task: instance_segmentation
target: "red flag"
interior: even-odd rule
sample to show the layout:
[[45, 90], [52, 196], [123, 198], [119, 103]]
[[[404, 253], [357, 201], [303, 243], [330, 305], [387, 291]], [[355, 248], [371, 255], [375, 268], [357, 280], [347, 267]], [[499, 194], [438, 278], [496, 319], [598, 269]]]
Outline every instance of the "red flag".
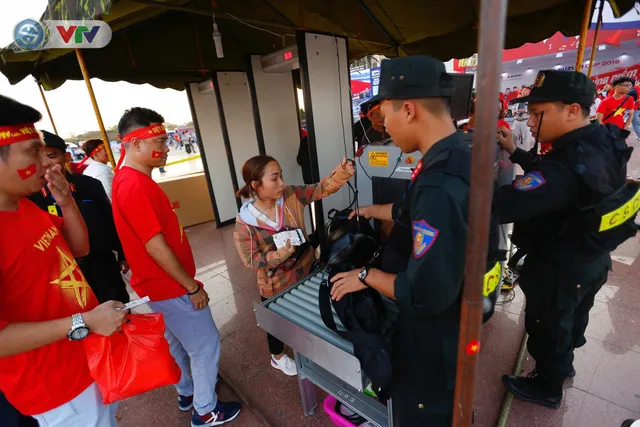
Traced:
[[17, 171], [21, 178], [24, 180], [28, 179], [33, 176], [36, 172], [36, 164], [34, 163], [26, 168]]
[[152, 158], [162, 158], [164, 153], [163, 152], [153, 151], [152, 152]]

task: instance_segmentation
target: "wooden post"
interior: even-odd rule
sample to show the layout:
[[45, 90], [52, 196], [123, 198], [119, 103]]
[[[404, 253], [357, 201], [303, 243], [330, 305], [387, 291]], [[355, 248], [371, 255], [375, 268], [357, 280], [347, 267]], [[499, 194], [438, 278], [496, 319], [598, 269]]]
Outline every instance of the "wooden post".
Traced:
[[496, 107], [500, 90], [500, 75], [502, 71], [502, 59], [506, 21], [507, 0], [482, 0], [480, 6], [480, 16], [478, 40], [478, 49], [477, 98], [475, 112], [476, 123], [473, 140], [467, 240], [464, 284], [461, 308], [460, 331], [458, 347], [453, 427], [470, 427], [472, 419], [476, 376], [480, 347], [480, 333], [483, 311], [483, 278], [487, 268], [487, 256], [493, 189], [493, 166], [496, 154]]
[[48, 104], [47, 100], [45, 96], [43, 88], [40, 82], [36, 81], [43, 101], [51, 123], [55, 134], [59, 135], [49, 107]]
[[104, 125], [90, 80], [85, 61], [81, 50], [77, 48], [75, 50], [78, 62], [90, 97], [102, 137], [109, 160], [113, 168], [115, 169], [116, 163], [113, 155], [108, 137]]
[[586, 42], [587, 35], [590, 22], [591, 14], [592, 0], [585, 0], [585, 1], [582, 19], [579, 43], [575, 68], [576, 71], [579, 71], [584, 59], [584, 53]]
[[599, 35], [600, 28], [602, 24], [602, 20], [604, 5], [604, 0], [600, 0], [600, 5], [596, 27], [593, 40], [588, 69], [587, 75], [591, 78], [595, 54], [597, 47], [597, 43]]

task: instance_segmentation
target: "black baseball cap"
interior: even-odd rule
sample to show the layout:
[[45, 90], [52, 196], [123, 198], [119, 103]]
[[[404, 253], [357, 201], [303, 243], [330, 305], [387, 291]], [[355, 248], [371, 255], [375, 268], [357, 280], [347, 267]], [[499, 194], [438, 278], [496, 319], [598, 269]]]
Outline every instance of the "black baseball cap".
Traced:
[[448, 98], [453, 95], [455, 87], [452, 77], [447, 73], [443, 62], [426, 55], [417, 55], [395, 59], [384, 60], [381, 65], [380, 83], [377, 95], [368, 102], [372, 105], [386, 99], [395, 99], [399, 100], [406, 99], [429, 98], [437, 97]]
[[43, 134], [45, 145], [49, 147], [56, 148], [64, 152], [66, 152], [67, 147], [65, 141], [59, 136], [49, 132], [45, 130], [39, 130]]
[[596, 88], [595, 84], [588, 76], [581, 72], [569, 71], [544, 70], [539, 72], [531, 89], [529, 96], [514, 99], [509, 103], [521, 103], [526, 102], [530, 103], [543, 102], [561, 102], [565, 104], [571, 104], [576, 103], [584, 107], [589, 107], [593, 104], [596, 94]]

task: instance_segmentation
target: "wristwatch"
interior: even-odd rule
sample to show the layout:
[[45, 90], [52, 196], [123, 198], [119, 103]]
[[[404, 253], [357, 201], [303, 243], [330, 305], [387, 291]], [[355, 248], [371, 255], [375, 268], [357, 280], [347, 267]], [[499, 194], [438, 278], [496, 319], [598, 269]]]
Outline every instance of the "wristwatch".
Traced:
[[368, 287], [369, 286], [366, 280], [369, 270], [366, 266], [362, 268], [358, 274], [358, 277], [361, 282], [366, 286]]
[[72, 325], [67, 335], [68, 339], [72, 341], [77, 341], [81, 340], [85, 338], [89, 335], [89, 329], [80, 313], [72, 315]]

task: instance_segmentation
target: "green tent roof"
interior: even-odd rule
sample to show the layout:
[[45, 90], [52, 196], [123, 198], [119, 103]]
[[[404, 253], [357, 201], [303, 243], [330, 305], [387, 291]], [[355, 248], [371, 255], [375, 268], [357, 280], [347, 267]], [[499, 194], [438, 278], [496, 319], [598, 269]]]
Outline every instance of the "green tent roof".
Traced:
[[[479, 8], [479, 0], [429, 1], [425, 0], [104, 0], [49, 0], [49, 6], [42, 19], [102, 19], [112, 27], [113, 39], [104, 49], [87, 49], [83, 51], [91, 76], [107, 81], [126, 81], [134, 83], [149, 83], [157, 87], [183, 89], [185, 81], [201, 81], [211, 72], [246, 69], [246, 54], [266, 54], [295, 43], [295, 29], [305, 29], [348, 37], [350, 60], [370, 54], [396, 55], [429, 54], [444, 60], [467, 57], [476, 51]], [[512, 48], [547, 38], [559, 31], [568, 36], [579, 33], [584, 0], [579, 0], [509, 1], [505, 48]], [[1, 51], [0, 71], [14, 84], [32, 74], [48, 89], [59, 87], [68, 79], [81, 80], [82, 76], [73, 50], [59, 49], [35, 52], [13, 52], [10, 47]], [[212, 35], [213, 12], [221, 32], [225, 56], [221, 59], [216, 58]], [[616, 14], [621, 16], [634, 6], [636, 0], [618, 0], [611, 3]]]

